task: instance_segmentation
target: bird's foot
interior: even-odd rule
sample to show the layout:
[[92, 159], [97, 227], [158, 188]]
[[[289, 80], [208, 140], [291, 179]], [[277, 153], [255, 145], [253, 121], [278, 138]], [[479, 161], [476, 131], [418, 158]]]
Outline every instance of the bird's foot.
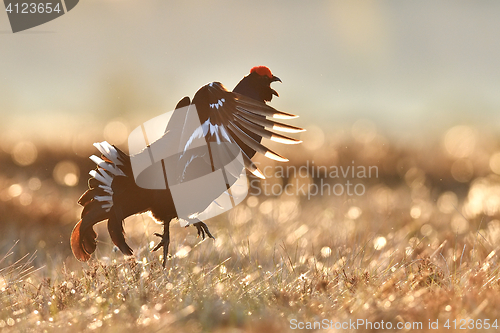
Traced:
[[164, 230], [164, 234], [154, 233], [154, 235], [160, 237], [161, 241], [154, 247], [152, 251], [156, 251], [163, 247], [163, 262], [162, 264], [164, 269], [166, 266], [166, 259], [167, 261], [169, 242], [170, 244], [169, 234], [168, 230]]
[[201, 236], [203, 240], [205, 239], [206, 235], [211, 238], [214, 239], [216, 238], [210, 233], [208, 226], [205, 223], [200, 221], [201, 222], [194, 223], [193, 225], [197, 228], [198, 232], [198, 236]]

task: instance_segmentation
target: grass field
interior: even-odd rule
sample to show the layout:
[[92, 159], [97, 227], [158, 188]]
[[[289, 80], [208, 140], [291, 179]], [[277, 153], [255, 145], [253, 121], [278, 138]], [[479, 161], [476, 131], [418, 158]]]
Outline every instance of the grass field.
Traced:
[[[171, 256], [163, 270], [159, 253], [150, 251], [161, 228], [147, 214], [131, 217], [126, 222], [127, 239], [135, 252], [134, 257], [126, 257], [114, 250], [104, 224], [98, 226], [99, 239], [96, 253], [87, 264], [74, 260], [69, 247], [69, 236], [81, 210], [75, 202], [86, 187], [86, 173], [95, 166], [87, 159], [91, 146], [55, 150], [36, 146], [36, 158], [30, 162], [30, 145], [19, 148], [4, 145], [0, 155], [0, 332], [70, 332], [85, 331], [108, 332], [275, 332], [306, 331], [431, 331], [435, 332], [498, 331], [500, 312], [500, 278], [498, 253], [500, 242], [500, 166], [500, 139], [467, 127], [454, 127], [436, 141], [410, 144], [397, 144], [379, 135], [366, 136], [355, 131], [341, 136], [325, 136], [324, 143], [313, 133], [305, 145], [289, 156], [293, 167], [308, 166], [308, 172], [268, 178], [268, 185], [253, 183], [253, 191], [261, 190], [231, 211], [207, 222], [216, 240], [197, 238], [195, 227], [181, 228], [177, 222], [171, 225]], [[370, 179], [348, 174], [336, 178], [332, 166], [374, 167]], [[340, 190], [347, 180], [358, 187], [358, 195], [314, 194], [320, 187]], [[272, 193], [272, 189], [283, 188], [283, 184], [290, 184], [288, 194]]]

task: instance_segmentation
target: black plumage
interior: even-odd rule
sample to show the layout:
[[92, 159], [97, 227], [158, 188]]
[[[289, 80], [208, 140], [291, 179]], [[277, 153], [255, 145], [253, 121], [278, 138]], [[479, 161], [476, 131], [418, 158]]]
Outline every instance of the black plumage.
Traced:
[[[241, 150], [245, 167], [257, 177], [265, 178], [251, 159], [257, 152], [277, 161], [287, 161], [286, 158], [272, 151], [262, 144], [263, 138], [286, 144], [296, 144], [300, 141], [272, 131], [295, 133], [303, 131], [303, 129], [277, 122], [273, 118], [290, 119], [297, 116], [279, 111], [266, 104], [273, 96], [278, 96], [277, 92], [269, 86], [273, 82], [280, 81], [267, 67], [259, 66], [251, 69], [250, 74], [244, 77], [231, 93], [219, 82], [214, 82], [201, 87], [196, 93], [192, 101], [186, 96], [177, 104], [176, 110], [193, 104], [196, 108], [207, 143], [224, 141], [236, 144]], [[160, 235], [161, 240], [154, 250], [163, 247], [165, 265], [170, 240], [169, 229], [170, 221], [178, 216], [168, 184], [165, 189], [154, 190], [139, 187], [134, 180], [130, 157], [114, 146], [104, 142], [93, 144], [101, 153], [101, 157], [90, 156], [97, 165], [97, 169], [90, 172], [89, 188], [77, 202], [84, 207], [80, 220], [75, 227], [71, 236], [71, 247], [76, 258], [81, 261], [87, 261], [96, 248], [96, 233], [93, 229], [93, 225], [101, 221], [107, 220], [109, 233], [114, 244], [126, 255], [132, 255], [132, 250], [125, 241], [123, 222], [126, 217], [143, 212], [150, 211], [155, 218], [164, 224], [164, 233]], [[200, 221], [193, 224], [198, 230], [198, 235], [213, 237], [205, 223]], [[187, 134], [188, 138], [192, 133], [181, 133]]]

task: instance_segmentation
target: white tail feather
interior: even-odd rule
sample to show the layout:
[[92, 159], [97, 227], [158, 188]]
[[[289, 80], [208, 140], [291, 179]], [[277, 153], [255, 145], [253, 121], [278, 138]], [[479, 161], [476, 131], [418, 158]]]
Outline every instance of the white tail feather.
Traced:
[[95, 155], [91, 155], [93, 156], [90, 156], [90, 159], [100, 167], [105, 170], [111, 172], [113, 175], [118, 176], [125, 176], [121, 169], [120, 169], [113, 164], [108, 163]]
[[[102, 183], [108, 186], [111, 186], [111, 177], [106, 178], [100, 173], [95, 170], [91, 170], [89, 173], [90, 175]], [[101, 172], [107, 175], [105, 171], [103, 171]]]
[[110, 203], [111, 204], [113, 203], [112, 198], [112, 196], [95, 196], [94, 199], [101, 202], [105, 201]]
[[104, 185], [99, 185], [99, 187], [103, 189], [106, 192], [111, 195], [113, 195], [114, 192], [113, 192], [111, 187]]
[[114, 205], [111, 203], [106, 203], [108, 204], [104, 204], [101, 206], [104, 210], [105, 209], [106, 212], [108, 212], [112, 209], [110, 208]]
[[119, 156], [117, 150], [111, 145], [108, 142], [104, 141], [100, 143], [95, 143], [93, 144], [104, 156], [110, 160], [116, 165], [118, 166], [124, 164], [120, 161]]
[[98, 169], [98, 172], [105, 178], [107, 182], [105, 184], [109, 186], [111, 186], [112, 180], [113, 182], [113, 177], [108, 174], [104, 169]]

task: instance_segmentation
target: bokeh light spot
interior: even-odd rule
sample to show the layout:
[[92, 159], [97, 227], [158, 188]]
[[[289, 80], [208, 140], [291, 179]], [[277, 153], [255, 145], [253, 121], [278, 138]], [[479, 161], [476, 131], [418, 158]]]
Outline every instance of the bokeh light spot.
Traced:
[[386, 246], [387, 242], [386, 238], [382, 236], [378, 236], [380, 237], [376, 237], [373, 242], [375, 251], [376, 250], [380, 250], [384, 248]]
[[331, 248], [327, 246], [326, 246], [321, 249], [321, 256], [324, 258], [330, 257], [332, 252]]
[[79, 180], [79, 168], [74, 162], [70, 161], [60, 161], [55, 167], [53, 171], [53, 175], [54, 179], [58, 184], [71, 187], [77, 185]]
[[184, 246], [180, 248], [175, 255], [175, 257], [179, 258], [183, 258], [187, 257], [191, 250], [191, 247], [189, 246]]
[[500, 175], [500, 152], [496, 152], [490, 157], [489, 164], [491, 170], [495, 173]]
[[128, 126], [123, 122], [119, 120], [113, 120], [106, 124], [103, 134], [106, 140], [115, 144], [120, 144], [124, 143], [127, 139], [129, 132]]
[[360, 119], [353, 124], [351, 132], [354, 139], [359, 142], [364, 143], [368, 143], [372, 142], [375, 138], [377, 133], [376, 125], [371, 121], [367, 119]]
[[0, 275], [0, 291], [3, 291], [1, 292], [5, 291], [6, 287], [7, 289], [7, 284], [6, 280], [2, 277]]
[[257, 197], [253, 196], [249, 196], [247, 199], [247, 203], [248, 207], [254, 208], [255, 207], [259, 204], [259, 199]]
[[420, 229], [421, 234], [428, 237], [429, 236], [432, 234], [433, 230], [432, 226], [429, 224], [424, 224]]
[[410, 209], [410, 215], [413, 219], [417, 219], [421, 216], [422, 212], [422, 210], [417, 204]]
[[418, 187], [424, 185], [426, 180], [426, 176], [424, 171], [420, 169], [413, 167], [406, 172], [404, 177], [406, 182], [408, 186], [413, 187]]
[[38, 152], [36, 146], [32, 142], [28, 141], [23, 141], [16, 144], [12, 150], [11, 155], [12, 158], [15, 163], [21, 166], [25, 166], [33, 164], [38, 156]]
[[267, 200], [262, 203], [261, 203], [259, 207], [259, 211], [263, 214], [266, 215], [271, 213], [273, 209], [273, 204], [272, 200]]
[[311, 125], [307, 127], [307, 131], [302, 133], [301, 134], [300, 139], [304, 142], [300, 145], [303, 145], [305, 149], [312, 150], [316, 150], [322, 147], [325, 141], [325, 136], [323, 131], [320, 127], [313, 125]]
[[8, 195], [9, 193], [10, 197], [15, 197], [20, 196], [23, 190], [20, 184], [14, 184], [10, 186], [8, 190]]
[[452, 164], [451, 169], [451, 173], [454, 179], [458, 181], [463, 183], [467, 182], [471, 180], [474, 174], [474, 168], [472, 162], [468, 159], [459, 159]]
[[457, 215], [454, 215], [451, 221], [451, 226], [453, 231], [459, 234], [463, 234], [469, 230], [469, 224], [467, 220], [461, 215], [459, 214], [455, 214]]
[[30, 190], [35, 191], [39, 190], [41, 187], [41, 182], [39, 178], [33, 177], [31, 178], [30, 178], [28, 182], [28, 186]]
[[354, 220], [358, 218], [362, 213], [362, 212], [361, 208], [355, 206], [351, 206], [353, 207], [350, 207], [347, 213], [347, 217], [350, 219]]
[[20, 204], [24, 206], [27, 206], [31, 204], [32, 202], [32, 195], [28, 193], [22, 193], [19, 198]]
[[440, 212], [447, 213], [447, 214], [451, 213], [455, 211], [457, 206], [458, 206], [458, 200], [457, 196], [454, 192], [448, 191], [440, 195], [440, 196], [437, 201], [437, 206]]
[[447, 131], [444, 140], [444, 144], [446, 152], [452, 156], [456, 158], [463, 158], [467, 157], [471, 155], [475, 148], [476, 142], [476, 134], [474, 130], [470, 127], [461, 125], [462, 126], [456, 126]]

